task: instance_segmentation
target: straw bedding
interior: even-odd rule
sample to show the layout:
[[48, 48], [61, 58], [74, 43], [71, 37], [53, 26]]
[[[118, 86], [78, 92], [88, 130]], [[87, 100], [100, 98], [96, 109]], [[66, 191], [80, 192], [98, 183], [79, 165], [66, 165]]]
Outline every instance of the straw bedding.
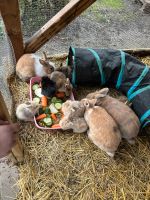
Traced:
[[[130, 200], [134, 199], [135, 200], [150, 199], [150, 138], [148, 134], [148, 129], [144, 131], [139, 136], [134, 146], [129, 145], [126, 141], [122, 141], [114, 160], [110, 159], [107, 155], [90, 142], [86, 134], [76, 134], [69, 131], [48, 131], [48, 132], [37, 129], [32, 123], [23, 123], [19, 122], [21, 127], [20, 136], [25, 152], [24, 163], [19, 166], [20, 178], [17, 184], [18, 184], [20, 191], [17, 198], [19, 200], [100, 200], [98, 199], [106, 200], [117, 199], [121, 200], [125, 199]], [[29, 88], [28, 84], [22, 82], [14, 77], [9, 84], [13, 95], [15, 108], [18, 104], [23, 102], [29, 99]], [[79, 88], [77, 95], [78, 99], [82, 98], [89, 92], [93, 91], [93, 88]], [[111, 90], [111, 94], [123, 101], [126, 101], [126, 98], [114, 90]], [[150, 58], [143, 58], [142, 61], [150, 65]], [[58, 64], [61, 60], [59, 57], [54, 59]]]

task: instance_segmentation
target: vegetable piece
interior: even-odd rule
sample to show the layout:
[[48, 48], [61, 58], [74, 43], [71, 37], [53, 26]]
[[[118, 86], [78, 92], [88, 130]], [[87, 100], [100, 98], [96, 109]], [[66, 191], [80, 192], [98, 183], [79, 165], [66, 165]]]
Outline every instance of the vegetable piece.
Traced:
[[33, 84], [32, 86], [32, 90], [35, 90], [39, 88], [40, 87], [39, 84], [35, 83], [37, 84]]
[[48, 107], [46, 107], [44, 111], [45, 114], [50, 114], [50, 108]]
[[44, 118], [43, 122], [44, 122], [46, 126], [51, 126], [52, 124], [52, 119], [49, 117], [45, 117], [47, 118]]
[[50, 127], [52, 128], [61, 128], [59, 124], [55, 124]]
[[63, 101], [62, 100], [57, 98], [56, 102], [54, 103], [63, 103]]
[[48, 116], [44, 113], [36, 117], [36, 119], [37, 121], [43, 119], [47, 117]]
[[52, 119], [56, 121], [57, 120], [57, 116], [53, 113], [52, 112], [51, 117]]
[[54, 104], [56, 108], [57, 110], [58, 108], [58, 110], [62, 108], [62, 104], [60, 103], [56, 103]]
[[58, 111], [55, 107], [53, 103], [52, 103], [49, 108], [50, 108], [51, 113], [55, 113], [54, 114], [58, 113]]
[[43, 108], [39, 108], [39, 115], [43, 114], [44, 112]]
[[35, 90], [35, 95], [41, 98], [43, 95], [41, 93], [41, 88], [39, 88]]
[[46, 96], [42, 96], [41, 99], [41, 103], [43, 107], [46, 107], [47, 105], [47, 97]]
[[33, 102], [38, 103], [40, 103], [40, 98], [39, 97], [35, 97], [34, 99], [33, 97]]
[[54, 96], [51, 100], [52, 103], [55, 103], [57, 100], [56, 96], [55, 98]]
[[65, 93], [63, 92], [57, 92], [56, 95], [56, 97], [60, 98], [64, 98], [65, 97]]

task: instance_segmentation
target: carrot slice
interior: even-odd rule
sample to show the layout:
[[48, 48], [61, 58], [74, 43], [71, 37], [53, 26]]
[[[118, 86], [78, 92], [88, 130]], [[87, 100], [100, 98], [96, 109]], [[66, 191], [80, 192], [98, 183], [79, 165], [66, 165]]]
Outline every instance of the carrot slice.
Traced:
[[61, 128], [59, 124], [55, 124], [50, 127], [52, 128]]
[[56, 121], [57, 119], [56, 115], [53, 113], [51, 115], [52, 119]]
[[42, 114], [37, 117], [36, 118], [37, 121], [42, 119], [46, 118], [47, 115], [44, 113]]
[[56, 97], [60, 98], [64, 98], [65, 97], [65, 93], [63, 92], [57, 92], [56, 95]]
[[47, 105], [47, 97], [46, 96], [42, 96], [41, 99], [41, 103], [43, 107], [46, 107]]

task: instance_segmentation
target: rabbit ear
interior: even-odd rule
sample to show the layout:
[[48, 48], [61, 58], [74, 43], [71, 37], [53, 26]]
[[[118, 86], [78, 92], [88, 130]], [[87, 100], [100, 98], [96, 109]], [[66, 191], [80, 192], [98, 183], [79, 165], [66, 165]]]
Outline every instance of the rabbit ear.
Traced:
[[99, 93], [98, 95], [97, 93], [97, 97], [99, 94], [99, 97], [104, 97], [108, 94], [109, 90], [109, 88], [104, 88], [100, 90]]
[[47, 66], [47, 62], [45, 60], [41, 59], [39, 59], [39, 61], [44, 67]]
[[45, 51], [43, 51], [44, 59], [45, 60], [47, 60], [47, 56]]

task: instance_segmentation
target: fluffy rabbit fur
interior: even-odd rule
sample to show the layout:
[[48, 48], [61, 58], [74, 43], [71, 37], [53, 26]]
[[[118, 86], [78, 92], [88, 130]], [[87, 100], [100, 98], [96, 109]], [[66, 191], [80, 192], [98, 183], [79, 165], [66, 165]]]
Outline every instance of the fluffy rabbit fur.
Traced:
[[86, 122], [84, 118], [75, 118], [71, 119], [67, 117], [63, 117], [65, 118], [61, 119], [59, 123], [61, 128], [64, 130], [72, 129], [74, 133], [82, 133], [86, 131], [87, 131], [88, 127]]
[[55, 67], [54, 63], [50, 62], [48, 62], [46, 55], [47, 54], [44, 54], [45, 59], [42, 59], [38, 56], [34, 54], [24, 54], [18, 61], [16, 67], [16, 73], [21, 80], [24, 81], [28, 82], [29, 81], [31, 77], [38, 76], [40, 77], [47, 76], [53, 72]]
[[97, 106], [94, 106], [96, 102], [96, 100], [94, 99], [92, 100], [83, 100], [86, 107], [86, 111], [85, 112], [84, 117], [89, 127], [88, 136], [91, 141], [102, 150], [106, 152], [110, 157], [114, 157], [116, 151], [121, 141], [121, 137], [119, 129], [116, 123], [113, 119], [106, 111], [106, 110], [101, 107]]
[[64, 103], [63, 103], [62, 107], [62, 111], [64, 114], [64, 116], [72, 118], [83, 117], [84, 115], [85, 110], [85, 106], [81, 103], [79, 102], [81, 101], [74, 101], [68, 100]]
[[135, 143], [135, 139], [137, 136], [139, 132], [140, 127], [140, 123], [138, 118], [134, 112], [133, 113], [132, 109], [125, 104], [118, 100], [108, 95], [107, 94], [109, 90], [108, 88], [105, 88], [98, 91], [91, 93], [86, 96], [86, 98], [91, 99], [97, 99], [96, 105], [99, 106], [103, 107], [113, 118], [116, 122], [117, 123], [121, 133], [122, 137], [126, 139], [130, 144], [134, 144]]
[[41, 86], [42, 90], [41, 93], [45, 96], [50, 97], [54, 96], [56, 92], [56, 86], [55, 82], [54, 82], [47, 77], [42, 77], [41, 82]]
[[25, 103], [18, 105], [16, 111], [16, 115], [18, 119], [25, 121], [33, 121], [34, 119], [35, 114], [36, 114], [41, 106], [41, 105], [38, 104], [34, 102], [25, 102]]
[[67, 96], [71, 96], [70, 95], [72, 91], [72, 87], [73, 88], [71, 83], [70, 82], [69, 78], [66, 78], [65, 74], [63, 72], [57, 71], [55, 71], [51, 73], [50, 76], [50, 80], [54, 81], [56, 84], [56, 88], [58, 92], [65, 92], [66, 97]]

